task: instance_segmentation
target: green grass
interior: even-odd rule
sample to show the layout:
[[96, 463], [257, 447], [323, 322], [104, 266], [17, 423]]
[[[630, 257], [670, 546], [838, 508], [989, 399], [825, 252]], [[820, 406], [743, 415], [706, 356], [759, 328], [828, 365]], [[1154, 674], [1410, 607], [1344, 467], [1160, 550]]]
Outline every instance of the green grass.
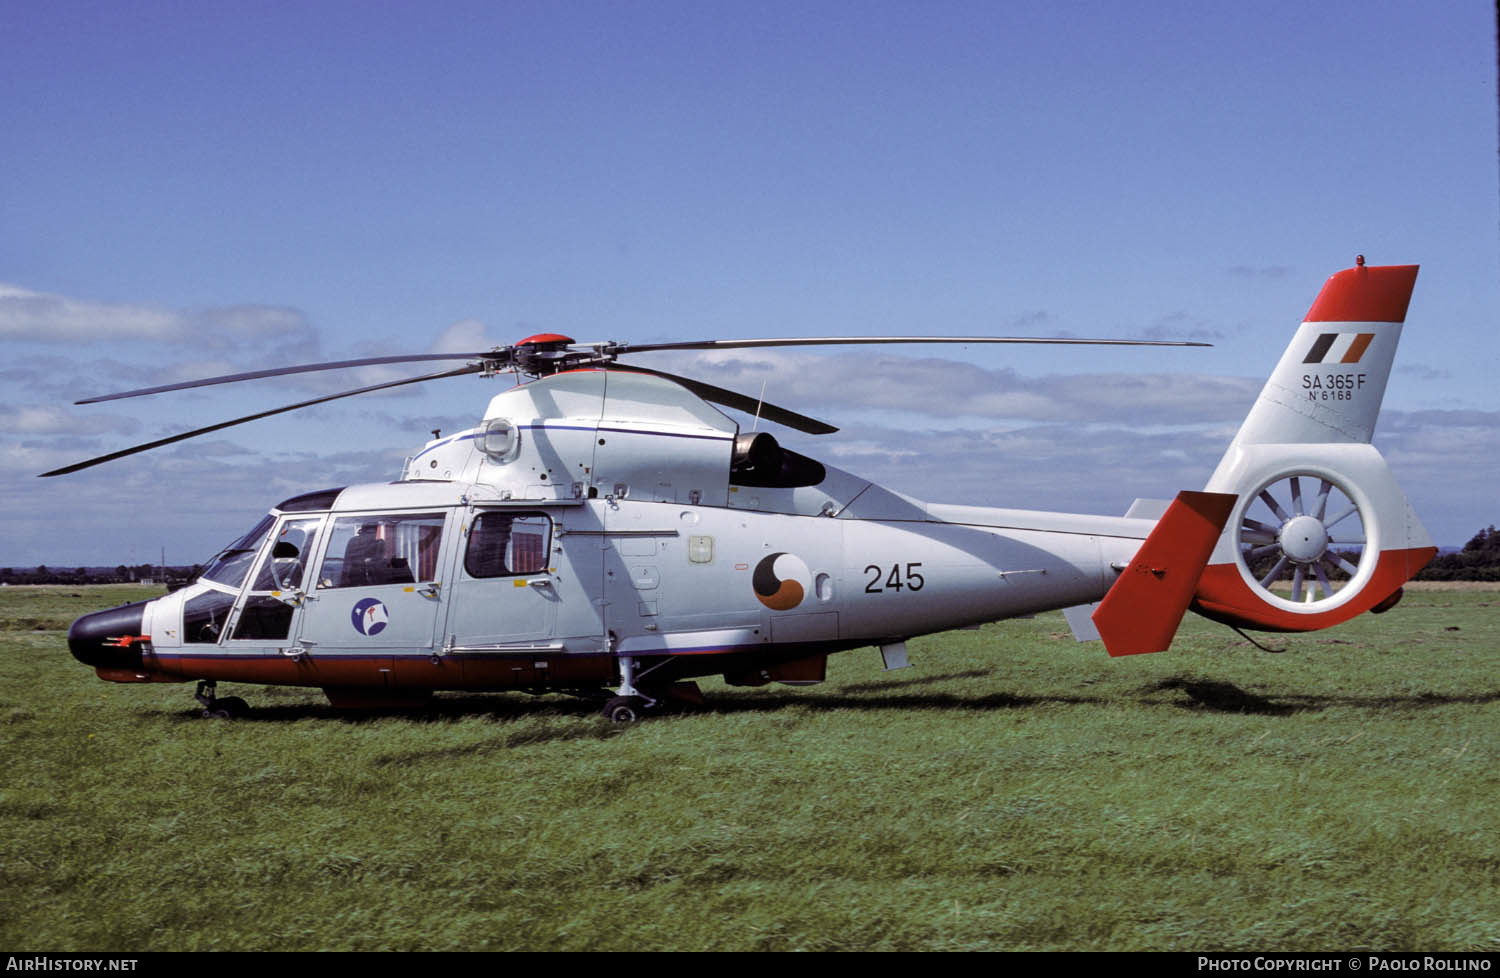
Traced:
[[1097, 643], [1074, 644], [1059, 614], [912, 641], [910, 670], [885, 674], [873, 649], [833, 656], [825, 686], [742, 690], [707, 681], [708, 707], [617, 729], [572, 698], [444, 694], [429, 712], [352, 719], [332, 712], [318, 691], [220, 685], [257, 707], [249, 720], [199, 720], [190, 685], [106, 685], [68, 655], [63, 632], [74, 615], [145, 595], [134, 588], [0, 588], [0, 729], [6, 757], [0, 802], [0, 945], [52, 949], [1500, 949], [1500, 669], [1499, 592], [1412, 591], [1395, 611], [1311, 636], [1270, 636], [1287, 653], [1263, 654], [1229, 631], [1190, 616], [1171, 652], [1111, 661]]

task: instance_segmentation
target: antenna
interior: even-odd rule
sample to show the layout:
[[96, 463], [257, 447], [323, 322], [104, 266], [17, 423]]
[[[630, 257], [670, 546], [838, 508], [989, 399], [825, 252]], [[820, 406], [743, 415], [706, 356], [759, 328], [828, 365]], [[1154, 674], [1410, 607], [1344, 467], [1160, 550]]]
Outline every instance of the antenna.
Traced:
[[761, 391], [758, 400], [752, 428], [752, 434], [757, 428], [762, 406], [764, 402], [764, 395], [768, 378], [767, 380], [763, 380]]

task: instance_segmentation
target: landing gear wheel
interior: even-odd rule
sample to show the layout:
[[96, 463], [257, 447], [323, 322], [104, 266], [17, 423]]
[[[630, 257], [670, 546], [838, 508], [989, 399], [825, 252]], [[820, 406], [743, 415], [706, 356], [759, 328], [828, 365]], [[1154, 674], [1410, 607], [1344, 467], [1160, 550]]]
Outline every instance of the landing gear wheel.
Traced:
[[216, 696], [216, 683], [212, 681], [199, 681], [194, 697], [203, 706], [202, 717], [214, 719], [230, 719], [245, 716], [250, 710], [248, 703], [239, 697], [230, 697], [220, 698]]
[[250, 708], [247, 702], [241, 698], [232, 696], [216, 699], [213, 707], [204, 711], [204, 717], [223, 719], [233, 719], [243, 717], [249, 713]]
[[602, 715], [614, 723], [622, 725], [635, 723], [646, 715], [646, 700], [639, 696], [617, 696], [609, 699], [605, 704], [602, 710]]

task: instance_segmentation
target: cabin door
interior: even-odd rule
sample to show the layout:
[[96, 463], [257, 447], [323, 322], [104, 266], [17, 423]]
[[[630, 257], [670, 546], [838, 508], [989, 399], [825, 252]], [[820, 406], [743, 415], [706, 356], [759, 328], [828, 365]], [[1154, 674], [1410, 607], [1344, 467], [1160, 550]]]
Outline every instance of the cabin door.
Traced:
[[443, 546], [450, 512], [341, 514], [333, 519], [314, 587], [308, 590], [300, 637], [309, 649], [431, 649], [434, 641], [439, 609], [443, 602]]

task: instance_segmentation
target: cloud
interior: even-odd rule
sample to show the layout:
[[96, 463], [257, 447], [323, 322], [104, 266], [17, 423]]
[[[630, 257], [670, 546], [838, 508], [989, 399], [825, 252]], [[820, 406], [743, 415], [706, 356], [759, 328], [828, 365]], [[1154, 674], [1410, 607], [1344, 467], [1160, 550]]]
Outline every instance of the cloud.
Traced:
[[463, 415], [400, 415], [387, 412], [372, 412], [366, 417], [386, 430], [419, 433], [425, 438], [435, 429], [447, 434], [453, 434], [476, 426], [480, 421], [481, 410]]
[[1447, 380], [1452, 378], [1452, 372], [1416, 363], [1395, 366], [1395, 373], [1421, 380]]
[[479, 320], [468, 318], [457, 321], [441, 332], [429, 347], [427, 353], [444, 353], [483, 352], [504, 344], [489, 337], [487, 333], [487, 327]]
[[1500, 522], [1500, 498], [1495, 494], [1496, 459], [1500, 457], [1500, 411], [1460, 410], [1427, 410], [1411, 412], [1383, 411], [1373, 442], [1390, 464], [1406, 494], [1435, 541], [1441, 545], [1460, 545], [1481, 527]]
[[1056, 316], [1047, 310], [1034, 310], [1013, 315], [1006, 320], [1007, 328], [1013, 330], [1027, 329], [1042, 326], [1049, 326], [1056, 322]]
[[[11, 356], [0, 375], [0, 380], [35, 398], [64, 403], [81, 397], [202, 379], [274, 367], [327, 362], [317, 330], [295, 308], [267, 305], [243, 305], [172, 310], [151, 306], [96, 302], [40, 293], [12, 285], [0, 285], [0, 339], [36, 344], [67, 344], [94, 354], [88, 361], [50, 354]], [[449, 364], [383, 365], [286, 375], [248, 382], [291, 392], [285, 400], [299, 400], [298, 395], [323, 395], [396, 381], [448, 368]], [[460, 320], [442, 333], [427, 352], [464, 352], [495, 346], [476, 320]], [[411, 349], [394, 349], [387, 343], [364, 341], [339, 354], [339, 359], [417, 353]], [[173, 401], [223, 398], [220, 387], [204, 387], [168, 394]], [[377, 393], [381, 397], [408, 398], [419, 394], [415, 387], [404, 386]], [[128, 341], [128, 346], [108, 347], [109, 341]]]
[[924, 500], [1016, 508], [1121, 515], [1135, 497], [1170, 498], [1181, 488], [1201, 488], [1227, 445], [1229, 435], [1222, 430], [1147, 432], [1116, 425], [1035, 424], [1012, 427], [968, 427], [956, 429], [903, 429], [857, 424], [821, 445], [819, 439], [798, 440], [795, 450], [826, 459], [860, 476]]
[[[791, 408], [829, 414], [870, 410], [894, 411], [931, 418], [982, 418], [1029, 421], [1095, 421], [1125, 419], [1137, 425], [1206, 423], [1244, 418], [1264, 380], [1187, 374], [1061, 374], [1027, 378], [1008, 368], [993, 369], [949, 359], [846, 355], [819, 357], [773, 351], [720, 351], [691, 357], [672, 357], [669, 370], [755, 396], [765, 382], [765, 399]], [[666, 357], [650, 362], [659, 367]]]
[[1221, 330], [1212, 328], [1208, 321], [1194, 317], [1183, 311], [1179, 311], [1158, 317], [1150, 326], [1138, 331], [1135, 335], [1139, 338], [1151, 340], [1174, 341], [1223, 341], [1227, 334]]
[[1483, 430], [1491, 433], [1500, 431], [1500, 411], [1466, 410], [1441, 410], [1435, 409], [1406, 412], [1388, 411], [1382, 413], [1380, 423], [1383, 428], [1404, 431], [1422, 430], [1427, 428], [1464, 429]]
[[1294, 266], [1280, 265], [1257, 266], [1241, 265], [1235, 265], [1227, 269], [1228, 274], [1236, 277], [1258, 279], [1281, 279], [1293, 274], [1295, 270]]
[[67, 343], [96, 340], [140, 340], [167, 342], [186, 338], [186, 323], [181, 315], [159, 307], [98, 302], [36, 292], [12, 284], [0, 284], [0, 336], [10, 339], [49, 343]]
[[[942, 429], [916, 424], [906, 428], [856, 423], [827, 438], [778, 436], [789, 447], [923, 500], [1066, 512], [1122, 514], [1135, 497], [1169, 499], [1179, 490], [1202, 488], [1239, 426], [1236, 422], [1180, 428], [1138, 428], [1125, 423], [984, 425]], [[1376, 442], [1433, 539], [1441, 545], [1459, 545], [1481, 527], [1500, 522], [1494, 490], [1495, 458], [1500, 457], [1500, 412], [1424, 411], [1383, 413]]]
[[176, 310], [154, 305], [104, 302], [33, 291], [17, 285], [0, 283], [0, 337], [12, 340], [48, 344], [121, 341], [157, 343], [190, 343], [201, 349], [227, 349], [249, 339], [273, 343], [278, 350], [299, 349], [316, 338], [302, 313], [287, 306], [243, 305]]
[[131, 433], [140, 429], [140, 423], [133, 419], [112, 415], [81, 418], [55, 405], [31, 405], [15, 406], [0, 404], [0, 431], [20, 435], [94, 435], [102, 432]]
[[[755, 395], [767, 378], [767, 399], [832, 420], [843, 432], [818, 438], [773, 428], [787, 446], [920, 499], [1066, 512], [1122, 514], [1135, 497], [1170, 498], [1178, 489], [1202, 487], [1259, 390], [1262, 380], [1185, 374], [1058, 374], [1032, 378], [955, 359], [788, 354], [772, 350], [685, 356], [680, 365], [664, 355], [647, 363]], [[237, 429], [57, 479], [36, 479], [38, 473], [172, 430], [171, 421], [148, 421], [132, 439], [132, 413], [97, 405], [78, 410], [84, 421], [25, 396], [0, 405], [0, 443], [12, 470], [0, 479], [0, 530], [9, 562], [116, 563], [130, 546], [154, 552], [165, 543], [170, 561], [202, 560], [279, 500], [318, 488], [390, 480], [435, 426], [450, 434], [474, 424], [484, 400], [474, 400], [475, 414], [451, 414], [455, 401], [357, 406], [361, 398], [316, 408], [267, 437]], [[1438, 543], [1462, 543], [1479, 527], [1496, 522], [1493, 459], [1500, 456], [1500, 412], [1471, 410], [1384, 411], [1375, 443], [1386, 454], [1419, 515]], [[66, 540], [35, 514], [60, 507], [74, 516]], [[45, 371], [59, 383], [69, 362], [58, 357]], [[462, 341], [483, 335], [473, 324], [452, 331]], [[218, 368], [212, 357], [202, 357], [192, 367]], [[212, 390], [175, 396], [214, 398]]]

